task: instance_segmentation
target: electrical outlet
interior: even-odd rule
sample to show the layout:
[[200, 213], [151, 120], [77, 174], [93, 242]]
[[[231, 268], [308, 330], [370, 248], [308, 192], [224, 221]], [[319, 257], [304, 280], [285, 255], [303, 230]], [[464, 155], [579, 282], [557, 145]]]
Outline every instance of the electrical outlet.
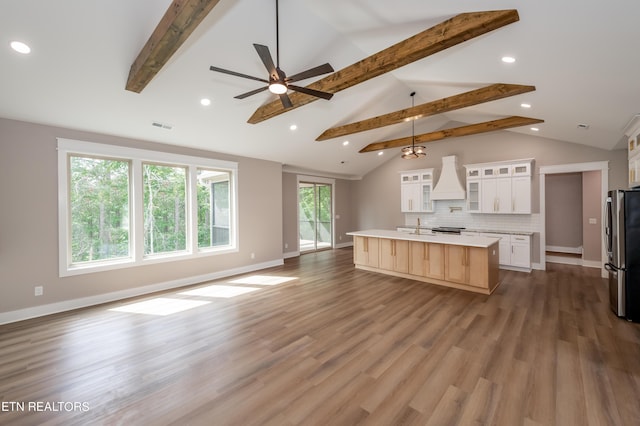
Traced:
[[37, 296], [42, 296], [43, 294], [43, 286], [35, 286], [34, 289], [34, 295]]
[[341, 242], [342, 238], [342, 234], [339, 235], [339, 239]]
[[589, 218], [589, 224], [595, 224], [593, 225], [597, 224], [597, 219], [595, 218]]
[[250, 257], [252, 258], [250, 259], [255, 259], [255, 253], [251, 253]]
[[285, 243], [284, 246], [286, 250], [288, 247], [288, 243]]

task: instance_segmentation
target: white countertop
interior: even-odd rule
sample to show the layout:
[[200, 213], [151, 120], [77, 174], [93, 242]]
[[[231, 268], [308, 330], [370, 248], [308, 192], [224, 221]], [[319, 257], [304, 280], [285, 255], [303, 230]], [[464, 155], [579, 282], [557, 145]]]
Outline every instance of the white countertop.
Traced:
[[[471, 228], [469, 229], [465, 228], [460, 230], [461, 232], [482, 233], [502, 234], [515, 235], [525, 235], [532, 236], [534, 233], [530, 231], [500, 230], [490, 229], [485, 229]], [[417, 226], [405, 225], [397, 226], [397, 229], [415, 230]], [[420, 226], [420, 230], [431, 231], [435, 226]]]
[[477, 236], [453, 235], [446, 234], [426, 235], [418, 235], [392, 230], [383, 230], [373, 229], [371, 230], [358, 231], [346, 233], [347, 235], [393, 239], [400, 240], [417, 241], [455, 245], [486, 248], [496, 243], [500, 240], [496, 238]]

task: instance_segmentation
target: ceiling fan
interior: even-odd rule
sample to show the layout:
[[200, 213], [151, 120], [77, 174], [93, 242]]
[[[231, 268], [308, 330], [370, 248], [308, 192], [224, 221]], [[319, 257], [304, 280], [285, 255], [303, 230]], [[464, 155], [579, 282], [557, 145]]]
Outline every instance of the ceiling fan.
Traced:
[[253, 44], [259, 56], [269, 73], [268, 80], [236, 72], [213, 66], [210, 66], [210, 70], [266, 83], [266, 86], [235, 96], [236, 99], [242, 99], [264, 91], [268, 89], [270, 92], [278, 95], [282, 104], [285, 109], [294, 107], [287, 93], [289, 89], [319, 98], [329, 100], [333, 95], [333, 93], [312, 89], [295, 85], [290, 83], [333, 72], [335, 71], [329, 63], [327, 63], [301, 72], [288, 77], [279, 65], [279, 23], [278, 0], [276, 0], [276, 63], [274, 63], [268, 47], [260, 44]]
[[[353, 86], [449, 48], [519, 20], [518, 12], [514, 9], [461, 13], [413, 36], [320, 79], [310, 84], [307, 89], [323, 90], [335, 93]], [[273, 101], [260, 106], [248, 120], [252, 125], [274, 117], [292, 109], [283, 107], [280, 102]], [[301, 93], [292, 93], [291, 98], [294, 109], [318, 99]]]

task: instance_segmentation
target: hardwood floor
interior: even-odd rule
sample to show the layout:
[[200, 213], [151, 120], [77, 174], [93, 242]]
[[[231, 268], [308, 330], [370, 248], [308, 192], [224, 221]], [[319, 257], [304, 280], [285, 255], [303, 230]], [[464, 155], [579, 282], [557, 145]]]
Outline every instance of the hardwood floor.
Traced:
[[[491, 297], [353, 269], [351, 249], [317, 252], [286, 261], [284, 266], [263, 271], [243, 283], [231, 283], [240, 277], [0, 327], [0, 424], [51, 425], [125, 424], [269, 425], [409, 425], [640, 425], [640, 326], [617, 318], [609, 311], [606, 285], [596, 269], [550, 263], [548, 272], [501, 272], [501, 284]], [[155, 314], [126, 312], [133, 305]], [[167, 310], [186, 307], [193, 308], [169, 314]], [[149, 300], [152, 307], [137, 304]]]

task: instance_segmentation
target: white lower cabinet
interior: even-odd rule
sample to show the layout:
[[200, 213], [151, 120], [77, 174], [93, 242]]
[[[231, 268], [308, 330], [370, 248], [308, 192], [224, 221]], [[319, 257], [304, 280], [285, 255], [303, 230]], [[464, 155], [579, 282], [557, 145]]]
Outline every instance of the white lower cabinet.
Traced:
[[499, 265], [511, 265], [511, 253], [510, 234], [483, 233], [479, 235], [494, 238], [499, 238]]
[[531, 247], [530, 236], [520, 235], [511, 235], [511, 266], [526, 268], [531, 268]]
[[499, 244], [499, 264], [502, 266], [530, 269], [531, 267], [531, 239], [529, 235], [508, 234], [496, 233], [480, 233], [478, 235], [500, 239]]

